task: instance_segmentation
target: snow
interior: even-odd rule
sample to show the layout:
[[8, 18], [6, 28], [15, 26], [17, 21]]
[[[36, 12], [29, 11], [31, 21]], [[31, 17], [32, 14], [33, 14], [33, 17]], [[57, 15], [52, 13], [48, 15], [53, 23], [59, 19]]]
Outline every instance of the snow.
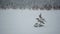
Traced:
[[[60, 10], [34, 10], [30, 9], [32, 10], [26, 9], [7, 9], [5, 10], [0, 10], [0, 34], [60, 34]], [[40, 16], [38, 16], [41, 12], [42, 16], [46, 21], [44, 25], [44, 27], [37, 27], [37, 28], [33, 26], [36, 22], [37, 24], [37, 22], [36, 18]]]

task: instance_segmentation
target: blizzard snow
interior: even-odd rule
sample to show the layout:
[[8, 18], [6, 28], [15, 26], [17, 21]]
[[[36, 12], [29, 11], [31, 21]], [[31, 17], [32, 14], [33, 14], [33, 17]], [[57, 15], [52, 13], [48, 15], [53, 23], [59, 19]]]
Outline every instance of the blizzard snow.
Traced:
[[[4, 10], [0, 10], [0, 34], [60, 34], [60, 10], [34, 10], [30, 9], [32, 10], [26, 9], [20, 9], [22, 10], [18, 9], [8, 9]], [[41, 13], [43, 17], [46, 21], [46, 24], [45, 22], [44, 27], [37, 27], [37, 28], [33, 26], [36, 22], [37, 24], [37, 20], [36, 19], [40, 13]]]

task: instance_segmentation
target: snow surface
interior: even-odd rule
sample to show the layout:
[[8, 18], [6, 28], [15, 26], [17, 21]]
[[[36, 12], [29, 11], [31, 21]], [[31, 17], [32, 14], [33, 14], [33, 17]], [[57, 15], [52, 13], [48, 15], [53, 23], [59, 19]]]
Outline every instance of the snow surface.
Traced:
[[[34, 10], [24, 9], [26, 10], [22, 9], [21, 10], [19, 9], [7, 9], [5, 10], [0, 10], [0, 34], [60, 34], [60, 10]], [[33, 26], [36, 22], [37, 24], [37, 20], [36, 19], [41, 12], [42, 16], [46, 21], [46, 24], [45, 22], [44, 27], [37, 27], [37, 28]]]

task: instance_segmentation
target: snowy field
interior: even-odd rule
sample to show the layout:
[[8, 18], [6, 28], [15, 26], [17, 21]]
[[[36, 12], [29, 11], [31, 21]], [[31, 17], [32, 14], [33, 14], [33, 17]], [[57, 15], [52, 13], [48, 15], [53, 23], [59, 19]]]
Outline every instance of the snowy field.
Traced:
[[[24, 9], [19, 10], [21, 9], [8, 9], [6, 10], [0, 10], [0, 34], [60, 34], [60, 10], [34, 10], [30, 9], [32, 10], [26, 9], [22, 10]], [[37, 27], [37, 28], [33, 26], [36, 22], [37, 24], [37, 20], [36, 19], [41, 12], [42, 16], [46, 21], [46, 24], [45, 22], [44, 27]]]

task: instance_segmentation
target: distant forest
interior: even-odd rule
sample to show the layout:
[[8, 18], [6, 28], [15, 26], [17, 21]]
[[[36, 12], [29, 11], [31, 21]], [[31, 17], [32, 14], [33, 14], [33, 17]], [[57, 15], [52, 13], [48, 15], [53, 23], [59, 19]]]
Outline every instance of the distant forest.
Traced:
[[43, 10], [44, 9], [48, 10], [53, 9], [60, 9], [60, 0], [0, 0], [0, 9], [7, 9], [11, 8], [15, 9], [19, 8], [20, 9], [26, 9], [24, 8], [32, 9], [30, 8], [35, 9], [39, 9]]

